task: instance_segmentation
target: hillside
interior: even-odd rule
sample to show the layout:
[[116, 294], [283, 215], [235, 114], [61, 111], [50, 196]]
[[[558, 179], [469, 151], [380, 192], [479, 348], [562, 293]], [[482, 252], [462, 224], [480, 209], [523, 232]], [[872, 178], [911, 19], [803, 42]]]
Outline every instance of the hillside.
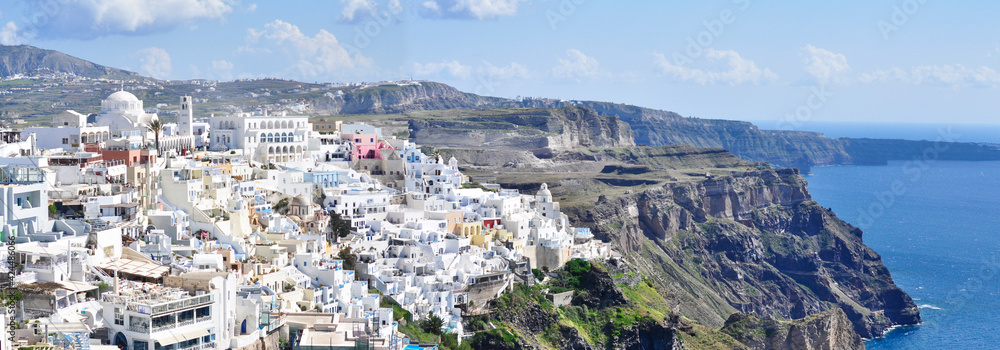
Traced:
[[[830, 138], [815, 132], [763, 130], [748, 122], [728, 120], [688, 118], [672, 112], [614, 103], [590, 101], [572, 101], [549, 99], [524, 99], [518, 100], [483, 97], [459, 91], [449, 86], [437, 83], [423, 83], [403, 86], [388, 85], [379, 87], [375, 92], [347, 91], [342, 99], [346, 101], [364, 100], [370, 102], [363, 104], [350, 104], [351, 108], [334, 108], [327, 111], [333, 114], [388, 114], [440, 109], [463, 110], [505, 108], [557, 108], [573, 106], [588, 108], [603, 116], [615, 116], [630, 125], [634, 133], [634, 144], [660, 146], [683, 144], [703, 148], [724, 148], [747, 160], [768, 162], [782, 167], [796, 167], [807, 173], [812, 166], [843, 165], [881, 165], [892, 160], [922, 159], [925, 150], [947, 144], [948, 151], [937, 154], [939, 160], [1000, 160], [1000, 151], [993, 147], [978, 144], [924, 141]], [[315, 104], [320, 114], [327, 107], [336, 107], [337, 103]]]
[[0, 77], [8, 77], [16, 75], [26, 75], [46, 71], [51, 72], [68, 73], [93, 79], [106, 78], [120, 79], [125, 78], [136, 78], [140, 77], [137, 73], [126, 71], [120, 69], [103, 66], [56, 51], [42, 49], [26, 45], [9, 46], [0, 44]]

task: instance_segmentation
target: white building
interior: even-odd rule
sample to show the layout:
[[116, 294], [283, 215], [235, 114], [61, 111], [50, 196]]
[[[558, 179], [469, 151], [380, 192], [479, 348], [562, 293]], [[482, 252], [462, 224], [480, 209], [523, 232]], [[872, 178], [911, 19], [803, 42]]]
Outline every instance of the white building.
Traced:
[[233, 116], [213, 117], [209, 119], [211, 131], [210, 138], [210, 149], [219, 151], [230, 150], [240, 151], [251, 160], [263, 163], [274, 163], [297, 162], [308, 158], [308, 140], [312, 127], [306, 116], [252, 116], [244, 114]]

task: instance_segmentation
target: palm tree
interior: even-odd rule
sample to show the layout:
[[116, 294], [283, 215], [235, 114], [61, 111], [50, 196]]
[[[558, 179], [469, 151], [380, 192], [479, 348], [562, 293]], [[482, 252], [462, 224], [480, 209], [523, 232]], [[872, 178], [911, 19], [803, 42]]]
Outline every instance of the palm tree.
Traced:
[[151, 121], [146, 125], [146, 129], [154, 133], [155, 141], [155, 147], [159, 154], [160, 150], [160, 144], [159, 140], [164, 126], [162, 122], [158, 119], [155, 119]]

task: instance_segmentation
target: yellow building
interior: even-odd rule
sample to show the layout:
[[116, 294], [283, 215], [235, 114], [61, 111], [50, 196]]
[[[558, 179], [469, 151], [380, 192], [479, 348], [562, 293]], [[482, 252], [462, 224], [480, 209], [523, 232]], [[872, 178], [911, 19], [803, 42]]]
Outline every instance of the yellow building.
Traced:
[[481, 235], [483, 230], [482, 222], [464, 222], [462, 223], [458, 223], [454, 225], [453, 233], [457, 236], [465, 238], [475, 235]]

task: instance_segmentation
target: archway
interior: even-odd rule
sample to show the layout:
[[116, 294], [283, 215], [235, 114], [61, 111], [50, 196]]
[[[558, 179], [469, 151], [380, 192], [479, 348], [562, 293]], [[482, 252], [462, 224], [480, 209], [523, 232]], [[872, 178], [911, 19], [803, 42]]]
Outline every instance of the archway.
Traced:
[[118, 347], [118, 348], [123, 350], [128, 348], [128, 341], [124, 334], [120, 332], [119, 332], [115, 335], [113, 345], [119, 346]]

